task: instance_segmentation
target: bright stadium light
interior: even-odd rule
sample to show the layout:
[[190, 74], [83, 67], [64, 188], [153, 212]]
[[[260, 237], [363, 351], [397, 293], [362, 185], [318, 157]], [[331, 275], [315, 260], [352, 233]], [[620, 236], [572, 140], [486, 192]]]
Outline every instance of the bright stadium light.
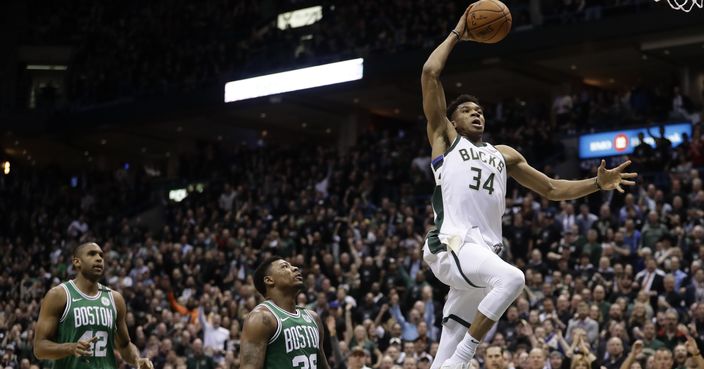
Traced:
[[241, 80], [228, 82], [225, 86], [225, 102], [230, 102], [293, 91], [357, 80], [363, 78], [363, 58], [349, 60], [311, 67]]
[[181, 188], [183, 189], [179, 189], [171, 190], [169, 192], [169, 199], [174, 201], [175, 202], [179, 202], [186, 198], [188, 194], [185, 188]]
[[319, 5], [279, 14], [277, 18], [277, 27], [281, 30], [285, 30], [291, 28], [296, 28], [310, 25], [315, 23], [323, 18], [322, 6]]
[[56, 70], [63, 71], [67, 70], [67, 66], [63, 65], [35, 65], [31, 64], [26, 66], [27, 71], [28, 70]]

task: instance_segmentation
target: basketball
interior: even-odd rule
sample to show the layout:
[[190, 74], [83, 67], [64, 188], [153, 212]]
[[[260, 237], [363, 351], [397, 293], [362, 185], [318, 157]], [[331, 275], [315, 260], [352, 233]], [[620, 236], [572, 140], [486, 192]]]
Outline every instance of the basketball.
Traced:
[[466, 17], [467, 29], [473, 40], [484, 43], [496, 43], [505, 38], [511, 29], [512, 21], [512, 16], [507, 6], [500, 1], [496, 0], [480, 0], [472, 5]]

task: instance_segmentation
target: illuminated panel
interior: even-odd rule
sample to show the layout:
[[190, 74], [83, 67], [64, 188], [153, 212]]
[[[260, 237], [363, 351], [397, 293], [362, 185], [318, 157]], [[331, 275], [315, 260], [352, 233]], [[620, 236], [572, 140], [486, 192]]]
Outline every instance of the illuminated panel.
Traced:
[[[644, 141], [654, 147], [655, 142], [648, 133], [648, 129], [652, 132], [654, 136], [659, 136], [659, 127], [655, 126], [649, 128], [645, 127], [623, 130], [587, 134], [579, 136], [579, 155], [580, 159], [600, 158], [604, 157], [629, 154], [633, 152], [635, 147], [640, 144], [637, 135], [641, 132], [645, 135]], [[685, 132], [690, 138], [692, 133], [692, 128], [690, 123], [665, 124], [665, 136], [672, 142], [672, 146], [676, 147], [682, 143], [682, 136]]]
[[315, 6], [279, 14], [277, 18], [277, 27], [281, 30], [296, 28], [311, 25], [317, 22], [323, 18], [322, 6]]
[[363, 58], [355, 59], [295, 70], [229, 82], [225, 84], [225, 102], [231, 102], [275, 94], [329, 85], [362, 79], [363, 75]]

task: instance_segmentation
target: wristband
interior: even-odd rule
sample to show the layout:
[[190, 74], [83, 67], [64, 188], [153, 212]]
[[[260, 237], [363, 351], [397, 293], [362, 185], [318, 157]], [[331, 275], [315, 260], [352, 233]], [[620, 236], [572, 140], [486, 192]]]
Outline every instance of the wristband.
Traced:
[[458, 31], [457, 31], [453, 29], [451, 32], [453, 34], [457, 37], [457, 41], [460, 41], [461, 37]]
[[598, 181], [598, 177], [599, 176], [595, 177], [595, 183], [598, 189], [602, 191], [603, 191], [603, 188], [599, 185]]

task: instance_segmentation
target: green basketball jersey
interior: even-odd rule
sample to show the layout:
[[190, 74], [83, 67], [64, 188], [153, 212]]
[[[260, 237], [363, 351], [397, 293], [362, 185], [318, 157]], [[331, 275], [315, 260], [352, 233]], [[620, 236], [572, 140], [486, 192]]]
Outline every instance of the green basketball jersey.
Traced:
[[75, 342], [82, 340], [89, 340], [96, 335], [99, 339], [92, 345], [91, 350], [94, 355], [81, 357], [70, 356], [56, 361], [53, 369], [113, 369], [117, 368], [113, 350], [117, 317], [117, 309], [110, 289], [102, 285], [98, 285], [98, 294], [94, 296], [88, 296], [80, 291], [72, 280], [61, 284], [67, 296], [66, 306], [58, 325], [58, 335], [56, 342], [60, 343]]
[[277, 320], [277, 328], [275, 333], [269, 341], [266, 354], [264, 369], [283, 369], [287, 368], [306, 369], [317, 369], [318, 355], [320, 348], [320, 340], [318, 326], [312, 315], [304, 307], [296, 307], [296, 314], [292, 314], [279, 307], [270, 300], [266, 300], [260, 305], [271, 311]]

